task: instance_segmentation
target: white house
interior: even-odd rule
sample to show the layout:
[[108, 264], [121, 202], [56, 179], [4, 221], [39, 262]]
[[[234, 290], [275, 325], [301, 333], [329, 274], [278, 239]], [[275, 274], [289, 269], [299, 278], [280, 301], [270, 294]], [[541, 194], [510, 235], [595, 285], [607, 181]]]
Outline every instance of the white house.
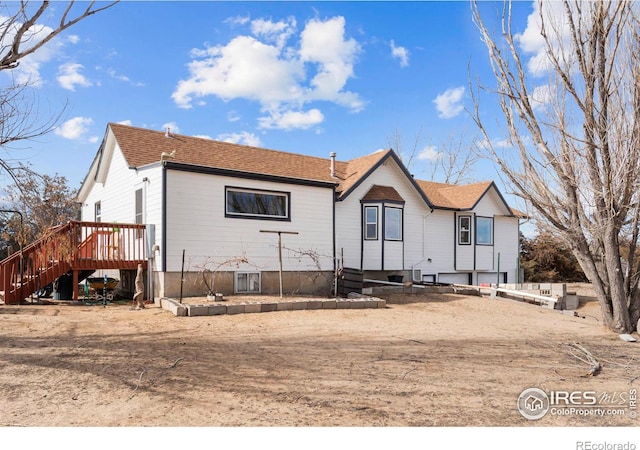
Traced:
[[212, 281], [221, 293], [277, 293], [281, 283], [285, 293], [329, 293], [336, 268], [347, 267], [365, 271], [366, 276], [386, 280], [390, 274], [417, 281], [474, 284], [489, 282], [515, 282], [518, 275], [519, 221], [521, 214], [509, 207], [492, 181], [459, 187], [413, 179], [393, 150], [382, 151], [346, 162], [337, 160], [333, 154], [327, 159], [233, 144], [109, 123], [104, 138], [79, 192], [83, 221], [150, 224], [149, 266], [154, 274], [155, 296], [203, 295]]

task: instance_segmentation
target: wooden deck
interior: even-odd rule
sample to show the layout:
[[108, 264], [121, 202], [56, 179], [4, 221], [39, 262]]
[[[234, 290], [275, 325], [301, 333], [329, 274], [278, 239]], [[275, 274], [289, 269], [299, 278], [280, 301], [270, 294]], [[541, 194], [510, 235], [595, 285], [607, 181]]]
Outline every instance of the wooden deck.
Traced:
[[113, 223], [71, 221], [66, 224], [52, 228], [42, 238], [0, 262], [0, 291], [6, 304], [17, 304], [43, 287], [53, 282], [62, 275], [71, 272], [73, 276], [73, 298], [78, 300], [78, 285], [80, 281], [80, 274], [101, 269], [123, 269], [135, 270], [140, 263], [146, 269], [147, 262], [145, 225]]

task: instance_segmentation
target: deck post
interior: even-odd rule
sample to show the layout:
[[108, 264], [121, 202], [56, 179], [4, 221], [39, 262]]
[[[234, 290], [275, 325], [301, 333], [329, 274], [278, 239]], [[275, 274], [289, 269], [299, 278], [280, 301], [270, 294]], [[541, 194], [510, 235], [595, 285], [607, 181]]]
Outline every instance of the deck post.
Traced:
[[73, 270], [73, 294], [72, 296], [73, 300], [78, 300], [79, 296], [78, 290], [79, 282], [79, 275], [78, 270]]

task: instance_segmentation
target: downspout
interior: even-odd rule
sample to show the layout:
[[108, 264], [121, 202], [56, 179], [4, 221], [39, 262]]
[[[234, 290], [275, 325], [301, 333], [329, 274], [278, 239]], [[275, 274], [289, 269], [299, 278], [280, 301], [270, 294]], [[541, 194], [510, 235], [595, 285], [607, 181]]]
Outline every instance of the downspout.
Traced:
[[336, 199], [337, 193], [336, 189], [337, 185], [334, 185], [333, 189], [332, 208], [332, 226], [333, 230], [332, 245], [333, 261], [334, 283], [334, 297], [338, 297], [338, 269], [336, 249]]
[[162, 162], [162, 210], [161, 214], [162, 218], [162, 242], [160, 252], [161, 250], [161, 265], [160, 272], [166, 272], [167, 262], [167, 173], [166, 162]]

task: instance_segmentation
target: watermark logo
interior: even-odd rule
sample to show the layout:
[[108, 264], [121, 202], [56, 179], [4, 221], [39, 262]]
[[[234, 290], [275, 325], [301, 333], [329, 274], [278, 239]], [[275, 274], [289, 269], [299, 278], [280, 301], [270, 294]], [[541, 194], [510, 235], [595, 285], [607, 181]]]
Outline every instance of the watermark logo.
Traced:
[[518, 398], [517, 405], [518, 410], [522, 416], [530, 420], [536, 420], [542, 418], [548, 413], [550, 406], [550, 401], [548, 395], [542, 390], [538, 388], [528, 388], [523, 391]]
[[524, 418], [531, 420], [538, 420], [548, 414], [560, 416], [574, 415], [583, 416], [611, 416], [616, 415], [621, 416], [626, 415], [634, 420], [637, 416], [637, 390], [633, 388], [628, 391], [614, 392], [581, 391], [553, 390], [546, 392], [538, 388], [527, 388], [518, 396], [517, 409]]

